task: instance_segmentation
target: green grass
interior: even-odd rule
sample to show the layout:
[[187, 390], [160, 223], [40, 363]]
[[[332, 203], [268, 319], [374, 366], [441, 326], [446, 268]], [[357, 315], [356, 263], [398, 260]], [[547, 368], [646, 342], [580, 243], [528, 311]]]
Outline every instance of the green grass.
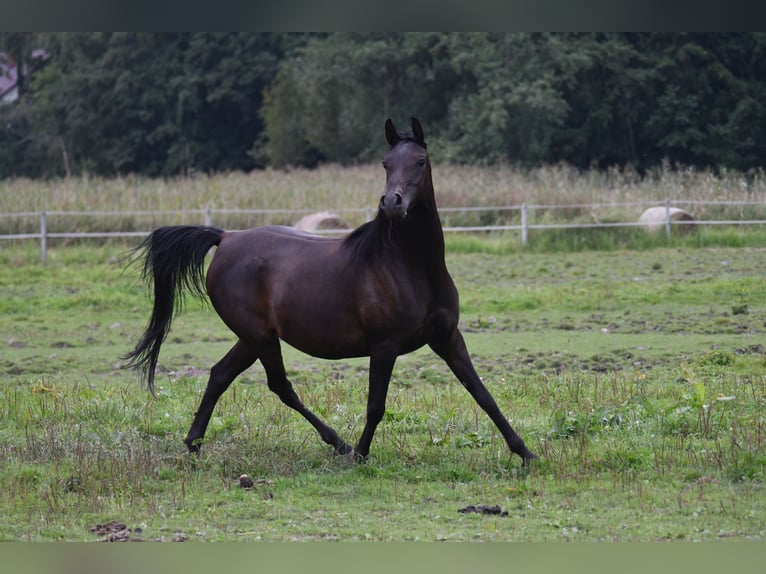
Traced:
[[[148, 317], [151, 303], [135, 272], [123, 270], [124, 245], [54, 248], [45, 267], [31, 245], [0, 249], [0, 466], [0, 540], [93, 540], [105, 538], [90, 529], [113, 520], [125, 523], [137, 538], [172, 540], [180, 531], [191, 540], [515, 540], [762, 540], [764, 533], [766, 462], [766, 294], [764, 249], [692, 246], [557, 253], [504, 248], [510, 237], [448, 239], [448, 263], [461, 293], [461, 326], [479, 373], [516, 429], [541, 457], [528, 471], [522, 470], [489, 420], [436, 357], [424, 349], [398, 360], [385, 413], [367, 462], [356, 466], [334, 456], [306, 421], [282, 405], [265, 386], [259, 364], [245, 372], [218, 404], [200, 458], [189, 458], [181, 442], [204, 389], [207, 370], [234, 342], [211, 308], [190, 301], [163, 348], [156, 398], [152, 398], [133, 373], [121, 369], [121, 356], [133, 346]], [[305, 403], [352, 443], [358, 438], [365, 420], [367, 361], [322, 361], [285, 349], [287, 372]], [[500, 506], [507, 516], [457, 512], [469, 505]], [[237, 478], [245, 472], [257, 481], [253, 490], [240, 489]]]

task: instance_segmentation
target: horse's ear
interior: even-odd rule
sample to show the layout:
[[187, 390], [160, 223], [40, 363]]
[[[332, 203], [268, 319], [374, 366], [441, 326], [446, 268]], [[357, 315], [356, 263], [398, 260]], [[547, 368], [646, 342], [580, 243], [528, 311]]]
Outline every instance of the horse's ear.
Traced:
[[418, 119], [414, 117], [411, 117], [411, 126], [413, 135], [416, 141], [424, 145], [425, 141], [424, 132], [420, 123]]
[[385, 123], [385, 134], [387, 142], [393, 147], [400, 141], [400, 137], [391, 119], [389, 117]]

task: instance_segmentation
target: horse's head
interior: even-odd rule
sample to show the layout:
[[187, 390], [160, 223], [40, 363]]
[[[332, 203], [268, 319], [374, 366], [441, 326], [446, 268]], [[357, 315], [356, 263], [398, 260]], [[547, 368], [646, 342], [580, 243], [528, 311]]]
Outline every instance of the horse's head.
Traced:
[[386, 171], [386, 187], [380, 201], [380, 210], [390, 219], [404, 219], [412, 208], [420, 201], [427, 199], [426, 194], [430, 192], [432, 198], [433, 194], [430, 173], [430, 165], [423, 130], [418, 119], [411, 117], [411, 132], [398, 133], [391, 119], [385, 122], [385, 132], [386, 138], [391, 147], [382, 163]]

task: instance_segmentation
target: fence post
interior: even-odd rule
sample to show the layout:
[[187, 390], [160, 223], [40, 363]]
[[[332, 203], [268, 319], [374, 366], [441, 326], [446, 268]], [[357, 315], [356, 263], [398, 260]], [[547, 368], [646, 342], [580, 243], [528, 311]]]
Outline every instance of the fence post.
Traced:
[[210, 227], [212, 223], [212, 213], [211, 208], [207, 208], [205, 215], [204, 225], [208, 227]]
[[666, 235], [669, 240], [671, 236], [671, 228], [670, 205], [670, 200], [669, 198], [665, 200], [665, 223]]
[[528, 240], [528, 236], [527, 213], [527, 206], [524, 202], [521, 206], [521, 227], [522, 225], [521, 233], [522, 243], [527, 246]]
[[41, 261], [46, 264], [47, 258], [47, 221], [46, 212], [42, 211], [40, 217], [40, 230], [41, 252]]

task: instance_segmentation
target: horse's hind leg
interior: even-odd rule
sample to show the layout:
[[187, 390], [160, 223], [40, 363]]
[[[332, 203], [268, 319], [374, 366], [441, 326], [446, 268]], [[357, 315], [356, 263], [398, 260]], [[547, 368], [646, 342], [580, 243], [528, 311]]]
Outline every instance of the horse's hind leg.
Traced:
[[209, 379], [200, 405], [184, 442], [187, 446], [190, 452], [199, 452], [201, 441], [204, 435], [217, 401], [236, 377], [253, 364], [258, 357], [254, 349], [240, 340], [235, 345], [211, 370]]
[[294, 390], [286, 375], [282, 357], [279, 339], [275, 337], [263, 345], [259, 345], [259, 357], [267, 375], [268, 388], [276, 394], [284, 404], [297, 411], [312, 424], [324, 442], [333, 446], [337, 454], [348, 454], [353, 452], [353, 448], [339, 438], [335, 430], [326, 424], [304, 405]]

